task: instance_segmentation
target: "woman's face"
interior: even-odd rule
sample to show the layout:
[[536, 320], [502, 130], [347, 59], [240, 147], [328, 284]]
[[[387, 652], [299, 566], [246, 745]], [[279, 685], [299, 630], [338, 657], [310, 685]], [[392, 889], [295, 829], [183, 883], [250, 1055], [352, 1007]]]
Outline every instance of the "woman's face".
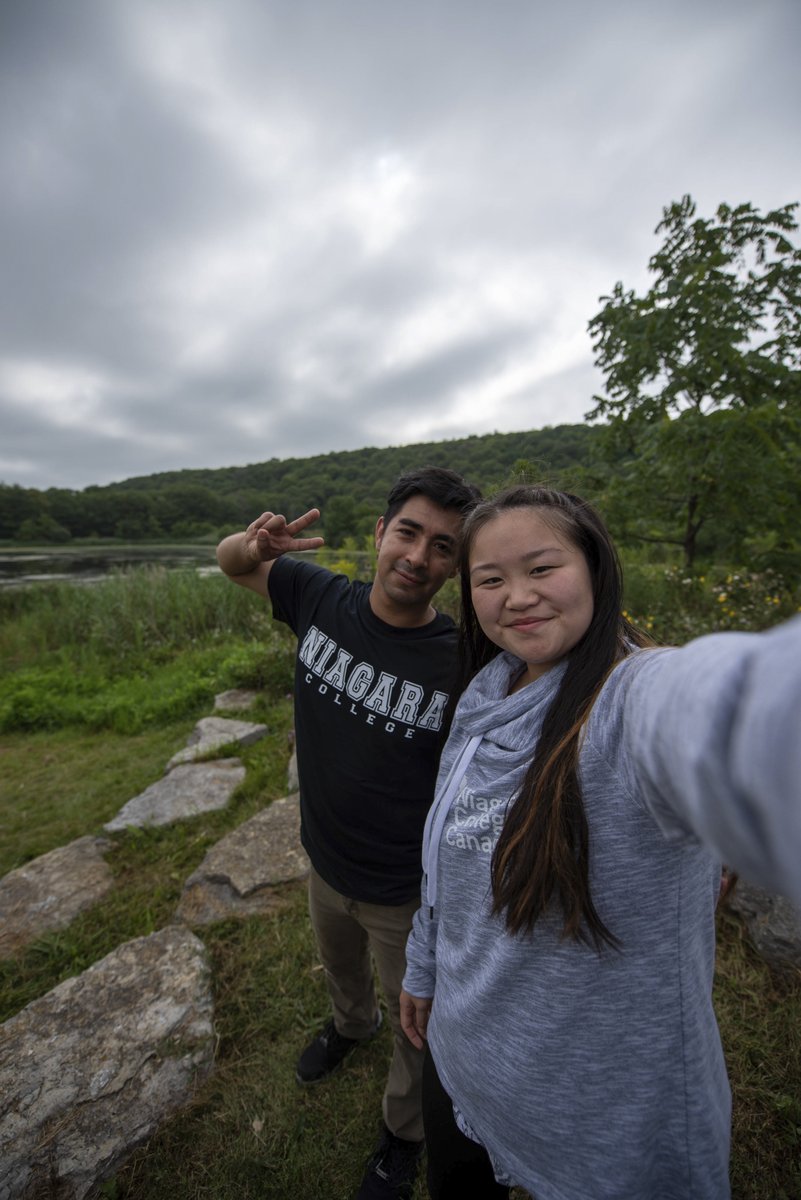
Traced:
[[471, 597], [478, 622], [487, 637], [498, 646], [520, 657], [527, 665], [519, 685], [532, 682], [562, 660], [582, 638], [592, 619], [594, 609], [590, 571], [582, 552], [542, 518], [540, 508], [517, 508], [504, 511], [484, 525], [475, 535], [469, 555]]

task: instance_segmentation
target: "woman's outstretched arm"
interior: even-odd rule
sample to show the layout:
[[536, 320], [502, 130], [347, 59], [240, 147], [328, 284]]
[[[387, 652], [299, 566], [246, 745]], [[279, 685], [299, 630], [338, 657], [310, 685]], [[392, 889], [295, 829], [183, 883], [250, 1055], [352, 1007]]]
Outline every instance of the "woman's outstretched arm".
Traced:
[[696, 836], [743, 876], [801, 903], [801, 616], [774, 629], [758, 634], [722, 633], [701, 638], [676, 651], [652, 654], [633, 680], [624, 704], [625, 735], [644, 798], [667, 836]]

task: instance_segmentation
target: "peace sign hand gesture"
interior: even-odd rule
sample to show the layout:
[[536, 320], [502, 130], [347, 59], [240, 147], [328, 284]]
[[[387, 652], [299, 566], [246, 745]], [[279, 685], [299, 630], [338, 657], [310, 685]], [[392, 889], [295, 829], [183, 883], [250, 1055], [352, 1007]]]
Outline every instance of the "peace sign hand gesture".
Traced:
[[320, 548], [325, 542], [321, 536], [305, 537], [297, 537], [298, 534], [318, 520], [321, 512], [314, 508], [289, 523], [283, 515], [265, 512], [247, 527], [244, 537], [244, 545], [246, 553], [253, 563], [272, 561], [288, 551], [306, 551]]

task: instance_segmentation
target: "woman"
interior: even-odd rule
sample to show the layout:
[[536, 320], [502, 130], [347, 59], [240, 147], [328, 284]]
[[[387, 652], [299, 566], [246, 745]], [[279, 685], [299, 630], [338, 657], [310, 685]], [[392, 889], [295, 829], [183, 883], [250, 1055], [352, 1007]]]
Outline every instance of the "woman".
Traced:
[[714, 917], [722, 860], [780, 889], [796, 881], [801, 839], [798, 799], [801, 627], [796, 622], [765, 635], [716, 635], [679, 650], [650, 650], [621, 615], [621, 571], [609, 535], [596, 513], [575, 496], [523, 486], [477, 506], [466, 524], [462, 557], [463, 639], [471, 682], [459, 704], [441, 765], [438, 795], [426, 828], [423, 899], [408, 943], [401, 1023], [416, 1046], [428, 1040], [424, 1103], [431, 1198], [507, 1195], [510, 1182], [524, 1187], [538, 1200], [713, 1200], [728, 1196], [730, 1094], [711, 998], [714, 961]]

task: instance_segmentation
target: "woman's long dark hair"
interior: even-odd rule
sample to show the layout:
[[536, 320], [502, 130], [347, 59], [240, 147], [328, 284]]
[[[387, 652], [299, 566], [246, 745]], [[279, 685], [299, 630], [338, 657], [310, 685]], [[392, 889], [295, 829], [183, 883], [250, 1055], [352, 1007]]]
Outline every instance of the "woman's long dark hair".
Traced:
[[463, 665], [468, 679], [498, 654], [499, 648], [486, 637], [476, 618], [471, 601], [469, 558], [477, 532], [508, 509], [530, 509], [584, 555], [592, 582], [594, 612], [588, 629], [569, 655], [561, 684], [546, 714], [533, 757], [517, 799], [510, 805], [492, 860], [493, 912], [504, 917], [507, 930], [513, 934], [530, 931], [555, 898], [560, 903], [564, 919], [562, 936], [596, 946], [618, 946], [617, 940], [598, 914], [589, 889], [589, 832], [578, 775], [578, 760], [581, 731], [600, 688], [617, 660], [650, 641], [622, 616], [622, 572], [616, 550], [603, 521], [591, 505], [570, 494], [535, 486], [519, 485], [477, 505], [465, 523], [461, 557], [462, 618], [460, 631]]

